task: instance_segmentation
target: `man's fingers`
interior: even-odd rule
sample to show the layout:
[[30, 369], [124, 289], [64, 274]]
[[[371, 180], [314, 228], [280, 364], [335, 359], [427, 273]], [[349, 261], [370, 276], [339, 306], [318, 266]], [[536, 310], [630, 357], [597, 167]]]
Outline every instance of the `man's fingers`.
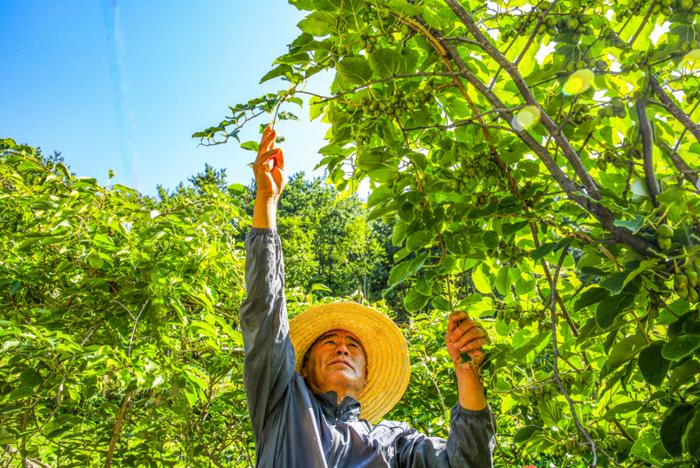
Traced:
[[464, 312], [460, 311], [452, 312], [448, 318], [448, 334], [452, 333], [459, 324], [459, 322], [463, 320], [468, 319], [468, 315]]
[[261, 156], [262, 155], [271, 150], [273, 145], [276, 138], [276, 131], [272, 129], [268, 126], [265, 131], [261, 140], [258, 153], [258, 160]]
[[456, 325], [451, 332], [448, 328], [448, 333], [450, 333], [455, 336], [452, 337], [454, 341], [458, 340], [459, 338], [473, 328], [479, 326], [472, 319], [466, 318], [456, 323]]
[[477, 350], [490, 343], [489, 342], [486, 338], [481, 338], [472, 341], [465, 345], [460, 348], [460, 352], [468, 352], [472, 351]]
[[463, 333], [459, 330], [456, 330], [450, 337], [450, 342], [456, 347], [461, 347], [473, 340], [487, 337], [486, 332], [482, 328], [478, 327], [472, 327], [467, 331]]
[[283, 170], [284, 170], [285, 166], [285, 162], [284, 155], [283, 151], [280, 149], [278, 154], [275, 157], [275, 166]]
[[[281, 149], [277, 148], [274, 148], [263, 153], [258, 157], [255, 164], [259, 166], [263, 165], [267, 163], [272, 159], [276, 157], [278, 153], [281, 153]], [[268, 164], [267, 166], [268, 170], [270, 167]]]

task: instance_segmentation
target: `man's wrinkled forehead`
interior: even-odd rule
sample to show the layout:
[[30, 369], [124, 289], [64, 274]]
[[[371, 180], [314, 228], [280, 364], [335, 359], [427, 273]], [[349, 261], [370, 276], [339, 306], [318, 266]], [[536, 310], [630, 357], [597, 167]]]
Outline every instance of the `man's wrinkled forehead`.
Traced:
[[327, 332], [323, 334], [317, 338], [316, 342], [319, 342], [324, 339], [335, 337], [339, 337], [341, 333], [345, 333], [347, 338], [356, 343], [362, 345], [361, 341], [355, 335], [348, 331], [343, 329], [335, 329]]

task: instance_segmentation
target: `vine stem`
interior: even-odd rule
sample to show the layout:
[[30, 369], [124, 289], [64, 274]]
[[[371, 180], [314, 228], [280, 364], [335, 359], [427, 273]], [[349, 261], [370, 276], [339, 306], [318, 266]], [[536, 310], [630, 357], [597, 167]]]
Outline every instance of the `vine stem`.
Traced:
[[550, 299], [549, 310], [550, 308], [553, 355], [553, 378], [557, 386], [568, 402], [576, 427], [581, 434], [587, 441], [591, 447], [593, 458], [591, 468], [597, 466], [597, 447], [590, 435], [581, 424], [576, 411], [575, 404], [564, 387], [560, 379], [558, 366], [559, 352], [557, 340], [557, 328], [558, 320], [556, 312], [557, 283], [564, 260], [568, 252], [569, 246], [568, 242], [564, 247], [561, 254], [551, 283]]
[[113, 427], [112, 434], [106, 456], [105, 468], [110, 468], [112, 465], [114, 452], [119, 438], [124, 418], [134, 392], [133, 390], [126, 393], [119, 408], [117, 416]]

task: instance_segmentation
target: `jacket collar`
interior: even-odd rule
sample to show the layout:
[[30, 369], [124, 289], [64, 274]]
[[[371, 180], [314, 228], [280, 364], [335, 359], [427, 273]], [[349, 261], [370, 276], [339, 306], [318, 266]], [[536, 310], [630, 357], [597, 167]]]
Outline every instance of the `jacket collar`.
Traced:
[[333, 422], [346, 422], [359, 420], [360, 408], [360, 403], [352, 397], [347, 396], [337, 405], [337, 394], [333, 391], [329, 392], [320, 394], [314, 394], [320, 405], [324, 415], [327, 419]]

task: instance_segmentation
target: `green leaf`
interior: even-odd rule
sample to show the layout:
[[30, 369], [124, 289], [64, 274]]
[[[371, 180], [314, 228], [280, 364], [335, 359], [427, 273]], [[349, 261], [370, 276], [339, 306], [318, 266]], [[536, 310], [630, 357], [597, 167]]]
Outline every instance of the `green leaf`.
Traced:
[[596, 310], [596, 322], [601, 328], [606, 329], [612, 325], [616, 317], [624, 312], [627, 307], [633, 303], [634, 295], [625, 293], [614, 296], [610, 299], [599, 303]]
[[545, 341], [549, 337], [551, 337], [551, 332], [547, 331], [543, 331], [538, 334], [532, 338], [525, 344], [513, 350], [510, 354], [510, 358], [516, 361], [524, 360], [527, 355], [531, 352], [540, 347]]
[[689, 359], [684, 362], [673, 369], [669, 378], [669, 392], [673, 393], [679, 389], [684, 384], [693, 377], [700, 372], [700, 363], [694, 359]]
[[259, 143], [255, 141], [248, 141], [241, 143], [240, 146], [242, 149], [257, 152], [259, 149]]
[[486, 267], [483, 264], [478, 266], [472, 270], [472, 280], [477, 291], [483, 294], [491, 294], [490, 282], [487, 277], [484, 271]]
[[685, 449], [696, 461], [700, 460], [700, 409], [696, 407], [694, 415], [688, 424], [682, 441]]
[[402, 73], [401, 67], [402, 59], [401, 55], [396, 50], [392, 49], [383, 48], [381, 49], [376, 49], [371, 53], [369, 55], [369, 64], [372, 70], [380, 77], [387, 77]]
[[598, 287], [592, 287], [582, 293], [580, 298], [575, 304], [574, 309], [577, 311], [594, 304], [600, 303], [602, 301], [609, 299], [610, 295], [606, 289]]
[[233, 183], [235, 184], [230, 184], [227, 188], [227, 189], [231, 195], [240, 195], [246, 192], [246, 188], [244, 185], [237, 183]]
[[660, 438], [665, 449], [673, 456], [677, 457], [681, 455], [683, 450], [682, 442], [682, 438], [685, 432], [687, 426], [692, 416], [693, 406], [688, 404], [682, 403], [671, 410], [666, 416], [661, 424], [660, 431]]
[[414, 289], [412, 289], [404, 298], [403, 302], [405, 307], [408, 312], [415, 312], [421, 309], [427, 305], [431, 298], [428, 296], [422, 294]]
[[541, 244], [539, 248], [535, 249], [532, 253], [531, 256], [533, 260], [538, 261], [545, 256], [550, 253], [557, 250], [561, 247], [561, 242], [550, 242]]
[[700, 337], [697, 335], [681, 335], [673, 338], [663, 346], [662, 353], [663, 357], [673, 361], [677, 361], [693, 353], [694, 350], [700, 347]]
[[421, 230], [410, 234], [406, 240], [406, 247], [410, 250], [416, 250], [427, 245], [431, 240], [434, 234], [430, 231], [425, 230]]
[[646, 341], [643, 335], [639, 334], [626, 337], [621, 340], [613, 347], [609, 353], [606, 365], [609, 372], [628, 361], [634, 358], [639, 351], [646, 345]]
[[513, 437], [513, 443], [519, 444], [527, 441], [535, 434], [540, 432], [540, 429], [536, 426], [530, 425], [519, 429]]
[[510, 281], [509, 268], [504, 266], [500, 268], [496, 277], [495, 284], [498, 293], [504, 296], [509, 293], [509, 288], [511, 283]]
[[297, 25], [303, 32], [316, 36], [324, 36], [329, 34], [334, 30], [337, 20], [336, 14], [324, 11], [315, 11], [300, 21]]
[[292, 67], [287, 64], [280, 64], [268, 72], [263, 76], [259, 82], [261, 84], [274, 78], [281, 76], [285, 76], [292, 73], [293, 71]]
[[365, 58], [360, 56], [354, 57], [346, 57], [337, 64], [336, 69], [343, 79], [345, 81], [351, 84], [362, 84], [369, 80], [373, 74], [369, 64]]
[[404, 281], [410, 276], [416, 273], [420, 269], [427, 258], [428, 253], [423, 253], [410, 260], [406, 260], [394, 266], [390, 271], [388, 284], [390, 289]]
[[609, 290], [612, 295], [616, 295], [623, 291], [627, 285], [639, 275], [657, 266], [660, 261], [657, 259], [650, 259], [641, 261], [638, 267], [631, 271], [624, 271], [614, 274], [601, 283], [601, 286]]
[[663, 381], [671, 363], [662, 356], [662, 350], [663, 342], [658, 341], [647, 345], [639, 354], [638, 361], [638, 365], [645, 380], [649, 383], [656, 386], [660, 386]]

